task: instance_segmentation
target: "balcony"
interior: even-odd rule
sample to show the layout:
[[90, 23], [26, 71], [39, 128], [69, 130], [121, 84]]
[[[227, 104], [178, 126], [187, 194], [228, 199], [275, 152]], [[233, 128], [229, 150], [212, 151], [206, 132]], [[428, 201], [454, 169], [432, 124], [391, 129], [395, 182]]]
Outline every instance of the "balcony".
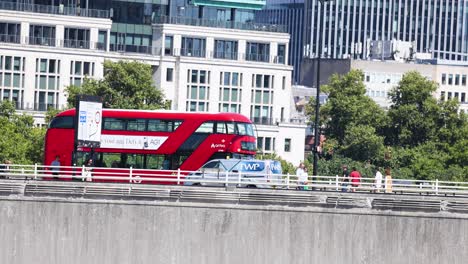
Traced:
[[29, 43], [31, 45], [49, 46], [53, 47], [57, 46], [57, 39], [55, 38], [37, 37], [27, 37], [27, 43]]
[[[153, 55], [161, 55], [161, 48], [157, 48], [150, 46], [135, 45], [117, 44], [110, 44], [110, 50], [108, 50], [112, 52], [129, 53], [135, 53]], [[99, 44], [96, 48], [100, 49], [99, 47], [105, 44], [101, 43], [96, 43]]]
[[5, 10], [25, 12], [39, 13], [59, 15], [76, 16], [86, 17], [101, 18], [110, 18], [110, 13], [108, 10], [86, 9], [79, 8], [73, 7], [66, 7], [62, 5], [58, 6], [46, 5], [28, 4], [15, 2], [5, 2], [1, 1], [0, 4], [0, 10]]
[[274, 123], [272, 118], [264, 117], [250, 117], [251, 121], [255, 124], [266, 125], [271, 125], [275, 124], [276, 126], [276, 123]]
[[205, 57], [205, 50], [201, 49], [180, 49], [180, 54], [181, 56], [192, 57]]
[[274, 57], [269, 55], [270, 54], [265, 54], [251, 53], [247, 53], [245, 57], [245, 60], [249, 61], [266, 62], [270, 62], [271, 58], [275, 58]]
[[245, 23], [230, 21], [213, 20], [181, 17], [158, 16], [153, 19], [153, 24], [174, 24], [181, 25], [196, 26], [218, 28], [225, 28], [232, 29], [249, 30], [258, 31], [271, 32], [286, 33], [287, 29], [285, 25], [262, 24], [256, 23]]
[[7, 43], [20, 43], [21, 37], [22, 36], [16, 35], [9, 35], [1, 34], [0, 37], [0, 42]]
[[236, 52], [231, 52], [219, 51], [216, 51], [212, 52], [213, 56], [211, 57], [218, 59], [235, 60], [239, 59], [238, 58], [238, 53]]
[[63, 40], [63, 47], [68, 48], [86, 49], [89, 49], [90, 47], [90, 43], [89, 41], [70, 39], [67, 39]]

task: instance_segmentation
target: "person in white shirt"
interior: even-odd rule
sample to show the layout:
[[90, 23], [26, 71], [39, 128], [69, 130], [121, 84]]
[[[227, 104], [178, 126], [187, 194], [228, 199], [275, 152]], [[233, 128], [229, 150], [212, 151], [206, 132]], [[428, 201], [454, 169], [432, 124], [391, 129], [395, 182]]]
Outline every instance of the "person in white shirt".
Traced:
[[378, 193], [382, 188], [382, 184], [383, 176], [381, 172], [380, 173], [380, 168], [377, 168], [377, 170], [375, 176], [374, 185], [375, 189], [374, 191]]
[[297, 189], [302, 190], [307, 190], [306, 185], [308, 181], [308, 176], [306, 168], [304, 163], [300, 162], [299, 166], [296, 171], [297, 181], [298, 186]]

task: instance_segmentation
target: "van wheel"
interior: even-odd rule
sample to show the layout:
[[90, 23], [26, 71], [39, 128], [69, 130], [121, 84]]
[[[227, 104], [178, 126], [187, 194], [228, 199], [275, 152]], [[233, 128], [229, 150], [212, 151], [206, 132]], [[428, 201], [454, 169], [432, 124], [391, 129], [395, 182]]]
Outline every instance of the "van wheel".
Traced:
[[246, 188], [258, 188], [254, 185], [247, 185]]
[[193, 183], [192, 186], [201, 186], [201, 184], [199, 183]]

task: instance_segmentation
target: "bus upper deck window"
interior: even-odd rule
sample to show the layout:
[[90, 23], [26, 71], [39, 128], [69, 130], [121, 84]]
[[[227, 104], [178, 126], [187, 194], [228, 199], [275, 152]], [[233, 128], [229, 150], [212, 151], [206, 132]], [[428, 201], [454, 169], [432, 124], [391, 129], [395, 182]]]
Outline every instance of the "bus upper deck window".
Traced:
[[74, 123], [73, 125], [74, 118], [71, 116], [60, 116], [54, 118], [49, 125], [49, 128], [74, 128]]
[[145, 131], [146, 129], [146, 120], [144, 119], [129, 119], [127, 125], [127, 130], [134, 131]]
[[202, 124], [201, 124], [199, 128], [194, 132], [196, 133], [213, 133], [214, 131], [214, 123], [212, 122], [206, 122]]
[[237, 131], [235, 123], [227, 123], [227, 133], [230, 134], [237, 134]]
[[107, 130], [125, 130], [126, 128], [126, 123], [124, 119], [114, 118], [104, 118], [104, 129]]

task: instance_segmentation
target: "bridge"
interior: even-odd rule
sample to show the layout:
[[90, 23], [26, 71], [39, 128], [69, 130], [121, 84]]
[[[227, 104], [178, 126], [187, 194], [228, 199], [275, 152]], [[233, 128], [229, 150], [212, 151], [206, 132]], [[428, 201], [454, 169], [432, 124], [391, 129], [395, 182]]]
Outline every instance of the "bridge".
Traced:
[[42, 181], [30, 179], [16, 180], [0, 180], [0, 263], [33, 263], [42, 264], [81, 263], [279, 263], [465, 263], [468, 258], [468, 199], [462, 196], [402, 195], [364, 192], [356, 193], [325, 191], [307, 191], [239, 188], [233, 187], [202, 187], [167, 185], [120, 184], [64, 181]]

